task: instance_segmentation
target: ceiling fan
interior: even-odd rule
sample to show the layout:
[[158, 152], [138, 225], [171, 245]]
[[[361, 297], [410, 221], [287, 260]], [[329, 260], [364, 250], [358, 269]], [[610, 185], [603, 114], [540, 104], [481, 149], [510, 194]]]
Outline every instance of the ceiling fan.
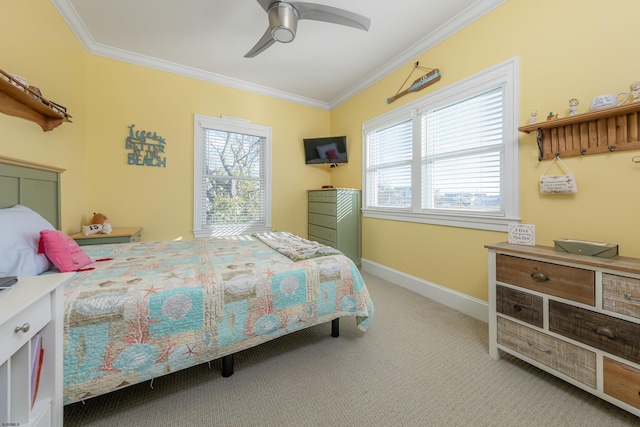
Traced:
[[288, 2], [269, 0], [257, 0], [261, 7], [268, 13], [269, 27], [259, 41], [244, 57], [249, 58], [255, 57], [276, 42], [289, 43], [295, 39], [298, 20], [305, 19], [333, 23], [368, 31], [370, 24], [370, 19], [366, 17], [346, 10], [320, 4], [294, 1]]

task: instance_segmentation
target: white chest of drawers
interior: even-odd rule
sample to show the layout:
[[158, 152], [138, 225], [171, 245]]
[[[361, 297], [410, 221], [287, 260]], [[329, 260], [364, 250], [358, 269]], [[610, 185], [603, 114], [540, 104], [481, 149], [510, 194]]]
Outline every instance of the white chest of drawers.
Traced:
[[[63, 337], [63, 284], [76, 273], [64, 273], [60, 274], [50, 274], [34, 277], [21, 277], [11, 290], [0, 291], [0, 377], [0, 423], [4, 426], [62, 427], [63, 389], [62, 353]], [[37, 360], [36, 341], [38, 336], [42, 337], [43, 358], [36, 395], [32, 398], [34, 370], [34, 360]]]
[[499, 359], [501, 350], [523, 360], [634, 414], [640, 417], [640, 260], [626, 257], [607, 259], [558, 252], [549, 247], [516, 245], [501, 243], [487, 246], [489, 253], [489, 353], [492, 358]]

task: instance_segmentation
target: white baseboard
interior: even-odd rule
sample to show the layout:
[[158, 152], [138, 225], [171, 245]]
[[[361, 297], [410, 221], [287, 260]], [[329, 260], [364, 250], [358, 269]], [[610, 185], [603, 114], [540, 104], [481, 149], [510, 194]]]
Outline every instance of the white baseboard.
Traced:
[[488, 322], [488, 303], [484, 301], [413, 276], [380, 264], [362, 258], [362, 268], [363, 271], [377, 276], [394, 284], [405, 288], [463, 313], [486, 323]]

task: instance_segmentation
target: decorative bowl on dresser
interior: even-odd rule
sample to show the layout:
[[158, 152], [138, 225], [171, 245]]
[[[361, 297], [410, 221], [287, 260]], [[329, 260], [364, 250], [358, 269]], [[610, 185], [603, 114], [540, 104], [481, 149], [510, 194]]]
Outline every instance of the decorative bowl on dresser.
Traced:
[[485, 245], [489, 252], [489, 355], [498, 360], [501, 351], [507, 352], [576, 386], [640, 417], [640, 259], [619, 256], [609, 259], [560, 252], [544, 246], [528, 246], [505, 243]]

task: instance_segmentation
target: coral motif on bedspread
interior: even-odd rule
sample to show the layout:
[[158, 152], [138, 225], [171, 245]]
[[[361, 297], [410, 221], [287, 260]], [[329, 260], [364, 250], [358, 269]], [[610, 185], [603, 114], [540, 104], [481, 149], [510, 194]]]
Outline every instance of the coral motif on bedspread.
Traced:
[[373, 315], [373, 306], [359, 271], [347, 257], [337, 254], [294, 262], [250, 235], [235, 239], [202, 239], [186, 241], [89, 246], [84, 249], [92, 259], [110, 257], [114, 260], [93, 264], [95, 270], [78, 273], [65, 289], [64, 356], [64, 396], [65, 404], [91, 397], [246, 349], [291, 332], [343, 316], [355, 316], [358, 327], [365, 331]]

